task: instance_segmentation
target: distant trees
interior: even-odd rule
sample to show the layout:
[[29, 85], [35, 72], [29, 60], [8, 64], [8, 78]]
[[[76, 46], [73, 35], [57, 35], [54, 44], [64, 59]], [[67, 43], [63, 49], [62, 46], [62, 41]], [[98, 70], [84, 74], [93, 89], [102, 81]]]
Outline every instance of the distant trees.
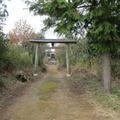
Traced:
[[32, 25], [26, 24], [28, 23], [24, 20], [21, 20], [15, 23], [15, 28], [13, 30], [9, 32], [9, 37], [11, 42], [16, 43], [22, 43], [20, 44], [27, 42], [35, 36], [35, 33], [32, 27], [30, 26]]
[[15, 44], [20, 44], [25, 45], [23, 44], [29, 43], [30, 39], [39, 38], [44, 38], [44, 35], [41, 33], [35, 33], [35, 32], [32, 27], [32, 26], [28, 24], [26, 20], [19, 20], [19, 21], [15, 23], [15, 28], [10, 31], [8, 36], [9, 36], [10, 41]]
[[[34, 11], [35, 14], [46, 15], [48, 15], [48, 17], [44, 22], [46, 26], [46, 29], [51, 27], [55, 27], [55, 31], [61, 34], [67, 35], [72, 34], [72, 36], [80, 36], [85, 35], [88, 40], [87, 42], [89, 54], [92, 56], [98, 56], [98, 55], [102, 56], [103, 60], [103, 79], [104, 87], [105, 91], [110, 92], [111, 72], [111, 55], [112, 55], [117, 52], [120, 46], [120, 1], [118, 0], [67, 0], [53, 0], [49, 1], [43, 0], [37, 0], [34, 2], [29, 2], [30, 6], [30, 10]], [[83, 33], [85, 29], [86, 33]]]

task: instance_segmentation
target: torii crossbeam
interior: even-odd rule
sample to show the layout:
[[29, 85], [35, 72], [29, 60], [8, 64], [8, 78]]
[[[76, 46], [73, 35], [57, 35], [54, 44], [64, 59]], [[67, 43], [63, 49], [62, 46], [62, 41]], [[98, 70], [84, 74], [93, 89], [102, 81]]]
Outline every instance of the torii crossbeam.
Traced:
[[38, 64], [38, 44], [49, 43], [53, 44], [51, 45], [53, 46], [49, 48], [53, 49], [52, 48], [54, 49], [54, 47], [55, 49], [54, 44], [58, 43], [61, 44], [66, 44], [66, 48], [67, 46], [66, 51], [66, 60], [67, 72], [67, 76], [70, 76], [70, 72], [69, 59], [69, 44], [75, 44], [78, 42], [74, 40], [60, 39], [34, 39], [29, 41], [32, 43], [36, 43], [36, 47], [35, 58], [35, 71], [36, 71]]

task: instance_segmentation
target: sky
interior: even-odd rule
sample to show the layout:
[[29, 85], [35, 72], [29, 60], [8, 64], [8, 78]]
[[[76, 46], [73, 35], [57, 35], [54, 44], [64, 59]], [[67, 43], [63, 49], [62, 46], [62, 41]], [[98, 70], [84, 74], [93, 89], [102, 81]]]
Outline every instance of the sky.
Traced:
[[[11, 1], [7, 1], [7, 9], [9, 13], [9, 15], [5, 23], [6, 25], [4, 27], [4, 32], [7, 33], [13, 29], [16, 22], [22, 19], [27, 21], [27, 23], [31, 25], [35, 32], [40, 32], [41, 30], [44, 26], [43, 21], [46, 17], [44, 16], [34, 16], [31, 12], [30, 14], [29, 9], [26, 8], [28, 8], [26, 4], [25, 4], [23, 0], [9, 0]], [[58, 38], [57, 33], [56, 35], [53, 31], [53, 29], [51, 29], [47, 31], [45, 35], [45, 38]]]

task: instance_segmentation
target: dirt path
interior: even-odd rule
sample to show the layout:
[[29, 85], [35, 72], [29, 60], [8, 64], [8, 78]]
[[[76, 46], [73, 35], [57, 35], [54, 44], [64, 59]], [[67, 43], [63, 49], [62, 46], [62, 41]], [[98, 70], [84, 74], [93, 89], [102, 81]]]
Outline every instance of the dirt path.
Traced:
[[55, 66], [51, 66], [51, 70], [49, 67], [49, 71], [48, 73], [42, 81], [39, 81], [32, 84], [30, 88], [27, 89], [21, 97], [17, 98], [16, 102], [8, 108], [4, 115], [0, 120], [113, 120], [113, 119], [102, 116], [104, 115], [99, 115], [96, 111], [95, 106], [94, 106], [90, 103], [89, 102], [87, 97], [83, 94], [79, 96], [77, 96], [70, 92], [69, 87], [67, 83], [67, 79], [64, 74], [65, 73], [59, 73], [56, 68]]

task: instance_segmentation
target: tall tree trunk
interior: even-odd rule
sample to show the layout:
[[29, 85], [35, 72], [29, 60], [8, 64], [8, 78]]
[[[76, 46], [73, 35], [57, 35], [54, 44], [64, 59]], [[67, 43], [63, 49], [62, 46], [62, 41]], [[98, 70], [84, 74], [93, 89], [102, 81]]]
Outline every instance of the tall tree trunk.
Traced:
[[107, 52], [103, 54], [103, 75], [102, 73], [103, 77], [103, 82], [104, 88], [106, 92], [110, 93], [111, 83], [111, 57], [109, 52]]

